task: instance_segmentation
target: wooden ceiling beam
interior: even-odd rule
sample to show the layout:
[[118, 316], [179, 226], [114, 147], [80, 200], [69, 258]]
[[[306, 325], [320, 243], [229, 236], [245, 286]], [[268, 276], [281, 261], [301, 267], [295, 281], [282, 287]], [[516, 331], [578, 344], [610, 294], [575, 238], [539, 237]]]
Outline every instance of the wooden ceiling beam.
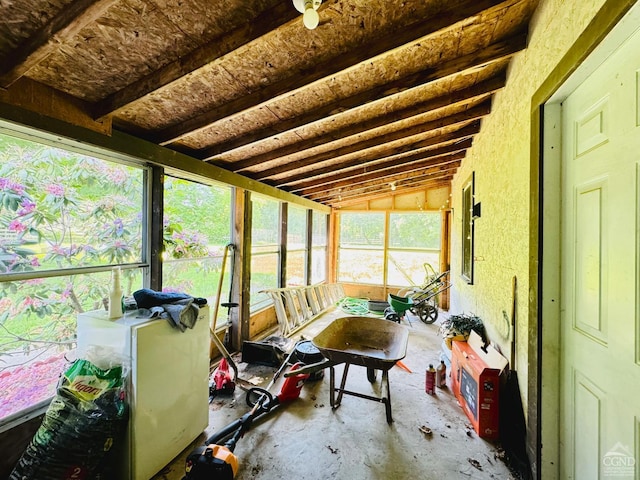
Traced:
[[304, 70], [293, 70], [290, 76], [279, 81], [250, 93], [195, 117], [159, 131], [154, 136], [154, 141], [162, 145], [168, 145], [205, 128], [219, 120], [236, 115], [287, 94], [323, 78], [328, 78], [342, 71], [392, 50], [449, 27], [460, 21], [476, 15], [485, 10], [500, 4], [504, 0], [467, 0], [451, 6], [449, 10], [441, 11], [429, 18], [417, 18], [413, 24], [404, 26], [401, 30], [386, 35], [358, 48]]
[[389, 181], [377, 185], [373, 185], [363, 189], [358, 189], [357, 191], [347, 190], [330, 195], [305, 197], [308, 199], [325, 204], [331, 204], [335, 201], [345, 201], [351, 199], [357, 199], [360, 201], [372, 195], [381, 194], [389, 195], [402, 193], [405, 188], [412, 187], [426, 187], [434, 183], [443, 183], [450, 182], [453, 177], [453, 173], [444, 171], [446, 172], [436, 173], [429, 177], [425, 177], [420, 179], [409, 180], [404, 182], [396, 182], [395, 190], [392, 190]]
[[[340, 99], [315, 109], [297, 117], [286, 119], [264, 128], [233, 139], [223, 143], [196, 152], [195, 157], [211, 161], [216, 156], [233, 150], [310, 124], [322, 120], [327, 120], [334, 116], [356, 108], [366, 104], [384, 100], [388, 97], [433, 81], [430, 77], [431, 72], [421, 72], [357, 94], [351, 97]], [[393, 115], [393, 121], [398, 121], [455, 104], [468, 101], [494, 93], [505, 86], [506, 76], [504, 71], [492, 77], [473, 86], [419, 102], [402, 109], [387, 113]], [[340, 131], [340, 137], [355, 135], [371, 129], [380, 127], [389, 123], [389, 117], [385, 115], [352, 125]]]
[[339, 209], [379, 199], [409, 194], [417, 192], [421, 192], [432, 189], [436, 189], [444, 187], [450, 187], [450, 179], [441, 181], [437, 180], [428, 182], [423, 185], [405, 187], [395, 191], [387, 191], [369, 194], [358, 198], [353, 198], [345, 199], [340, 201], [334, 200], [326, 204], [334, 208]]
[[5, 57], [0, 59], [0, 86], [7, 88], [50, 55], [59, 49], [60, 45], [67, 42], [88, 24], [96, 20], [118, 0], [76, 0], [63, 8], [44, 26], [16, 48], [11, 50]]
[[363, 164], [387, 159], [389, 160], [400, 155], [429, 147], [442, 146], [469, 138], [478, 133], [480, 129], [480, 121], [475, 121], [453, 132], [438, 135], [422, 140], [383, 151], [377, 150], [371, 153], [362, 155], [350, 161], [342, 162], [337, 166], [334, 164], [329, 164], [320, 168], [314, 168], [295, 175], [286, 175], [277, 181], [272, 183], [279, 188], [289, 186], [304, 187], [308, 181], [311, 184], [316, 184], [323, 179], [315, 178], [325, 175], [336, 173], [337, 171], [359, 166]]
[[[468, 70], [474, 70], [492, 63], [505, 60], [525, 48], [526, 44], [526, 33], [514, 36], [507, 39], [490, 45], [483, 49], [453, 60], [433, 70], [426, 70], [432, 77], [432, 81], [439, 80], [451, 75], [459, 75]], [[333, 141], [344, 138], [341, 130], [327, 135], [315, 137], [278, 148], [249, 158], [223, 166], [235, 172], [239, 172], [256, 165], [262, 164], [268, 161], [280, 158]]]
[[464, 154], [453, 154], [449, 156], [451, 161], [440, 165], [423, 168], [412, 171], [397, 171], [392, 175], [382, 175], [376, 179], [341, 187], [310, 194], [301, 194], [302, 197], [314, 200], [330, 198], [340, 195], [344, 197], [347, 196], [360, 195], [369, 191], [373, 188], [390, 188], [391, 183], [396, 186], [403, 185], [414, 182], [421, 182], [434, 176], [440, 176], [453, 175], [460, 165], [462, 158], [464, 158]]
[[471, 122], [489, 114], [491, 110], [491, 101], [486, 101], [465, 111], [436, 120], [415, 125], [381, 136], [367, 139], [356, 143], [308, 157], [294, 162], [290, 162], [254, 173], [246, 173], [245, 175], [255, 180], [264, 181], [279, 174], [287, 173], [327, 160], [334, 160], [339, 157], [376, 147], [412, 136], [423, 134], [449, 126]]
[[[461, 161], [464, 157], [464, 153], [450, 156], [451, 159], [437, 165], [433, 165], [427, 169], [422, 168], [410, 169], [406, 170], [398, 169], [386, 171], [377, 176], [373, 175], [367, 178], [357, 179], [350, 185], [344, 185], [338, 189], [348, 187], [348, 191], [360, 189], [361, 184], [365, 184], [373, 179], [383, 180], [385, 184], [398, 184], [396, 183], [405, 177], [398, 176], [403, 173], [409, 173], [419, 171], [430, 175], [432, 174], [446, 172], [453, 175], [461, 165]], [[336, 189], [322, 189], [322, 187], [313, 192], [299, 192], [298, 195], [305, 197], [310, 197], [317, 194], [332, 194]]]
[[315, 193], [333, 188], [347, 186], [376, 178], [376, 175], [385, 175], [398, 173], [400, 169], [407, 171], [439, 165], [446, 161], [452, 161], [448, 155], [463, 152], [459, 158], [463, 158], [467, 149], [471, 147], [472, 139], [468, 139], [445, 147], [425, 151], [399, 159], [394, 159], [372, 165], [370, 164], [319, 180], [315, 184], [309, 181], [306, 185], [298, 186], [287, 191], [303, 195]]
[[247, 22], [237, 28], [222, 34], [183, 57], [164, 66], [116, 92], [95, 103], [92, 109], [95, 118], [99, 118], [116, 113], [137, 100], [207, 66], [212, 62], [282, 26], [300, 16], [293, 6], [290, 0], [282, 0], [271, 8], [258, 15], [253, 21]]

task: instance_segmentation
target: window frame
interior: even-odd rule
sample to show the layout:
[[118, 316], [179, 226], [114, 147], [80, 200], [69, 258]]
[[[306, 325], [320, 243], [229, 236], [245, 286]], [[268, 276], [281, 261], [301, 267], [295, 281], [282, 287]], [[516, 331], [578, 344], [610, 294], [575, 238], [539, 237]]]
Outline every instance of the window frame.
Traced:
[[[387, 250], [386, 239], [388, 232], [388, 212], [382, 211], [346, 211], [340, 213], [339, 223], [337, 235], [338, 243], [336, 250], [337, 251], [336, 272], [336, 277], [339, 282], [350, 283], [360, 283], [366, 285], [371, 285], [386, 284], [386, 254]], [[379, 244], [371, 244], [371, 248], [361, 248], [364, 246], [356, 243], [351, 246], [343, 246], [343, 237], [344, 217], [352, 215], [368, 215], [380, 217], [382, 224], [382, 238]], [[356, 252], [360, 251], [379, 252], [382, 269], [380, 280], [378, 282], [374, 277], [373, 282], [368, 281], [366, 282], [346, 279], [342, 275], [341, 265], [343, 265], [342, 258], [348, 251]]]
[[[109, 273], [114, 265], [119, 265], [125, 270], [136, 269], [142, 273], [140, 282], [143, 288], [151, 288], [159, 290], [163, 287], [162, 276], [163, 263], [160, 257], [162, 252], [162, 217], [164, 189], [163, 184], [165, 175], [206, 184], [214, 184], [215, 180], [171, 166], [149, 162], [135, 153], [121, 153], [115, 150], [89, 142], [85, 143], [59, 134], [53, 134], [35, 127], [9, 123], [0, 120], [0, 132], [26, 140], [35, 141], [51, 147], [78, 153], [109, 162], [119, 163], [145, 171], [142, 188], [143, 200], [140, 213], [142, 234], [141, 257], [142, 261], [125, 265], [119, 264], [41, 271], [36, 274], [35, 278], [42, 278], [99, 272]], [[307, 229], [306, 282], [310, 282], [310, 273], [311, 252], [316, 246], [313, 242], [313, 235], [311, 231], [313, 207], [307, 206]], [[329, 278], [329, 215], [321, 210], [316, 210], [326, 218], [326, 231], [322, 242], [324, 270], [324, 282]], [[34, 410], [43, 406], [34, 404], [28, 409], [22, 410], [9, 427], [0, 420], [0, 432], [23, 422], [42, 412]], [[26, 273], [20, 272], [12, 275], [5, 280], [18, 280], [32, 278]], [[241, 241], [233, 236], [239, 233], [234, 231], [235, 213], [231, 212], [231, 241]], [[276, 197], [265, 194], [258, 194], [270, 200], [282, 203], [286, 203]], [[283, 250], [280, 245], [278, 268], [284, 268], [282, 261]], [[232, 196], [232, 209], [237, 208], [235, 196]], [[251, 207], [249, 202], [247, 215], [251, 218]], [[221, 184], [226, 187], [237, 188], [232, 185]], [[254, 313], [257, 309], [250, 309], [250, 313]]]
[[[308, 284], [320, 284], [326, 282], [328, 278], [328, 249], [329, 227], [329, 215], [317, 210], [311, 210], [309, 215], [310, 223], [308, 231], [310, 232], [308, 265]], [[321, 280], [314, 276], [314, 270], [313, 270], [315, 255], [319, 252], [323, 252], [320, 256], [323, 260], [324, 268]], [[313, 234], [316, 230], [315, 219], [322, 218], [324, 222], [324, 232], [319, 241], [316, 241], [317, 236]]]
[[[292, 254], [298, 253], [302, 252], [303, 256], [302, 285], [308, 285], [309, 278], [307, 273], [309, 261], [308, 241], [309, 229], [309, 217], [307, 208], [293, 204], [287, 204], [286, 212], [287, 210], [286, 235], [283, 244], [286, 252], [282, 287], [297, 286], [301, 285], [292, 285], [290, 281], [291, 277], [291, 273], [290, 269]], [[304, 216], [303, 241], [301, 247], [292, 248], [290, 245], [291, 225], [292, 212], [302, 213]]]
[[[162, 280], [162, 289], [173, 286], [167, 283], [167, 267], [171, 267], [186, 263], [193, 263], [203, 265], [210, 262], [221, 266], [226, 247], [232, 242], [233, 208], [234, 195], [232, 187], [216, 182], [201, 181], [197, 179], [185, 177], [176, 172], [165, 173], [163, 200], [163, 217], [167, 219], [168, 213], [165, 207], [167, 200], [166, 177], [182, 182], [207, 188], [223, 190], [228, 199], [230, 208], [227, 223], [227, 234], [224, 245], [213, 244], [220, 248], [220, 252], [212, 255], [203, 255], [190, 257], [166, 259], [166, 246], [163, 241]], [[228, 258], [223, 275], [223, 287], [220, 298], [216, 299], [218, 280], [212, 282], [211, 287], [213, 291], [209, 294], [195, 290], [183, 291], [194, 296], [207, 298], [209, 305], [214, 305], [215, 301], [220, 305], [230, 300], [227, 296], [231, 286], [231, 270], [233, 266], [231, 260], [234, 251], [227, 249]], [[227, 325], [229, 309], [225, 308], [219, 308], [214, 329], [222, 329]], [[202, 233], [194, 230], [190, 233]], [[207, 238], [210, 247], [211, 239]]]
[[[250, 197], [251, 199], [251, 239], [250, 260], [251, 268], [250, 291], [250, 313], [255, 313], [273, 304], [273, 301], [265, 294], [259, 296], [256, 301], [257, 292], [253, 287], [253, 283], [254, 271], [253, 264], [255, 257], [273, 255], [277, 255], [276, 266], [276, 284], [274, 288], [279, 288], [282, 286], [283, 269], [283, 255], [282, 240], [283, 232], [281, 228], [278, 228], [278, 233], [275, 243], [269, 243], [260, 246], [267, 248], [267, 250], [256, 252], [256, 248], [254, 230], [256, 225], [254, 204], [256, 198], [262, 199], [268, 202], [275, 202], [278, 212], [278, 219], [279, 225], [282, 225], [282, 202], [272, 197], [252, 193]], [[270, 251], [268, 247], [273, 247]]]
[[[425, 254], [432, 254], [437, 253], [438, 261], [436, 265], [432, 265], [435, 269], [439, 269], [442, 252], [442, 218], [439, 219], [440, 225], [440, 246], [436, 249], [427, 247], [418, 249], [390, 246], [390, 219], [391, 215], [404, 214], [437, 213], [436, 211], [410, 210], [368, 210], [364, 211], [355, 210], [351, 211], [343, 211], [338, 214], [337, 236], [338, 242], [336, 249], [338, 258], [335, 266], [336, 270], [336, 278], [340, 281], [346, 283], [356, 283], [366, 285], [382, 285], [386, 288], [390, 286], [397, 287], [406, 287], [411, 286], [409, 281], [404, 285], [389, 284], [389, 268], [390, 254], [394, 252], [425, 252]], [[383, 269], [381, 282], [373, 283], [367, 283], [359, 281], [347, 280], [340, 276], [341, 256], [345, 251], [354, 250], [356, 248], [346, 247], [342, 246], [342, 239], [343, 217], [352, 214], [374, 214], [383, 215], [384, 221], [384, 240], [376, 250], [382, 252], [381, 260]], [[423, 272], [424, 266], [423, 264], [416, 274], [416, 281], [422, 282], [424, 278]]]
[[[84, 156], [108, 163], [122, 165], [139, 170], [141, 174], [140, 197], [140, 255], [138, 261], [105, 263], [87, 266], [74, 266], [27, 271], [13, 272], [0, 274], [0, 281], [4, 283], [54, 280], [89, 275], [99, 275], [105, 279], [99, 283], [109, 286], [111, 272], [114, 267], [119, 267], [125, 272], [139, 272], [141, 287], [148, 287], [150, 276], [150, 256], [151, 248], [149, 232], [152, 215], [151, 207], [152, 177], [152, 168], [144, 162], [117, 152], [91, 148], [84, 144], [68, 138], [62, 138], [37, 129], [16, 127], [0, 123], [0, 134], [46, 147]], [[24, 408], [0, 419], [0, 432], [8, 430], [44, 412], [50, 402], [52, 397], [47, 400], [39, 400]], [[38, 356], [20, 364], [28, 369], [30, 363], [44, 360]], [[67, 351], [74, 352], [75, 345]]]
[[[388, 285], [409, 287], [413, 283], [418, 284], [422, 282], [427, 268], [424, 264], [429, 264], [435, 271], [439, 271], [442, 248], [442, 218], [440, 212], [432, 211], [398, 211], [388, 211], [388, 223], [389, 227], [387, 233], [387, 248], [386, 277]], [[415, 247], [417, 246], [397, 246], [393, 245], [394, 236], [392, 231], [393, 219], [394, 216], [399, 217], [405, 216], [410, 217], [418, 217], [422, 215], [430, 215], [437, 216], [438, 226], [437, 238], [438, 242], [438, 246]], [[392, 283], [391, 279], [390, 266], [391, 258], [393, 253], [398, 254], [421, 254], [425, 256], [425, 260], [432, 260], [428, 257], [436, 256], [436, 261], [424, 261], [412, 272], [408, 272], [409, 278], [397, 267], [399, 273], [405, 277], [408, 283]]]
[[470, 285], [474, 284], [474, 243], [475, 245], [474, 210], [475, 182], [475, 172], [473, 172], [467, 181], [463, 186], [461, 192], [462, 217], [461, 222], [461, 276], [466, 283]]

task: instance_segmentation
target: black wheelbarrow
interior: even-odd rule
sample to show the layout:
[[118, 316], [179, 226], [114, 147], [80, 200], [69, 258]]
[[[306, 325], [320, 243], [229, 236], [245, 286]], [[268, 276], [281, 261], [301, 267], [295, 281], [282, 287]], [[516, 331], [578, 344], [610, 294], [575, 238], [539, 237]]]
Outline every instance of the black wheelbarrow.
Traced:
[[[405, 357], [409, 332], [407, 328], [391, 321], [372, 317], [350, 316], [336, 319], [311, 340], [325, 358], [324, 361], [303, 367], [298, 373], [310, 373], [326, 367], [330, 367], [330, 404], [333, 409], [339, 408], [343, 394], [352, 395], [361, 398], [380, 402], [385, 405], [387, 422], [392, 423], [392, 414], [388, 370]], [[344, 389], [351, 364], [367, 368], [367, 378], [372, 383], [376, 381], [376, 370], [382, 370], [381, 388], [382, 396], [378, 397]], [[335, 387], [335, 366], [343, 363], [344, 367], [340, 387]]]

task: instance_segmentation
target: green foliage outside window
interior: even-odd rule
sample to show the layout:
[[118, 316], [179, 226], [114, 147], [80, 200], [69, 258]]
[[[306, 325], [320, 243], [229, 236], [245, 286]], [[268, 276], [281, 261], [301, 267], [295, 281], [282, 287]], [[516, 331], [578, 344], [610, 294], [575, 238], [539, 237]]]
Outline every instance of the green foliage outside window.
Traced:
[[[31, 351], [36, 347], [43, 351], [48, 346], [72, 345], [75, 338], [75, 317], [78, 312], [101, 307], [108, 290], [108, 272], [67, 276], [63, 270], [142, 262], [142, 225], [144, 170], [134, 168], [27, 141], [0, 135], [0, 352]], [[131, 287], [136, 276], [134, 272], [125, 269], [125, 287]], [[20, 280], [11, 280], [11, 274], [23, 274]]]
[[[177, 178], [167, 177], [165, 181], [163, 232], [164, 237], [163, 268], [163, 290], [184, 292], [194, 296], [207, 298], [211, 302], [226, 302], [230, 278], [231, 259], [228, 260], [223, 289], [225, 296], [220, 299], [216, 299], [224, 248], [230, 241], [231, 233], [231, 189], [227, 187], [206, 185]], [[218, 320], [222, 321], [226, 311], [221, 308]]]
[[[424, 278], [424, 264], [428, 263], [438, 269], [441, 238], [441, 218], [439, 212], [399, 212], [395, 213], [375, 212], [343, 212], [340, 216], [339, 230], [338, 269], [338, 281], [381, 285], [406, 286], [420, 284]], [[385, 222], [389, 226], [385, 230]]]

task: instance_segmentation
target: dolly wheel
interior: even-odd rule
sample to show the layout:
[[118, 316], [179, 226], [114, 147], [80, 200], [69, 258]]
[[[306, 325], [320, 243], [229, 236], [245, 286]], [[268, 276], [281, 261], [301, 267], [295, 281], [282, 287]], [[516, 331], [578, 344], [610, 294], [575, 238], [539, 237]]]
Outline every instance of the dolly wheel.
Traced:
[[367, 368], [367, 378], [370, 383], [374, 383], [376, 380], [377, 373], [375, 369], [368, 367]]

